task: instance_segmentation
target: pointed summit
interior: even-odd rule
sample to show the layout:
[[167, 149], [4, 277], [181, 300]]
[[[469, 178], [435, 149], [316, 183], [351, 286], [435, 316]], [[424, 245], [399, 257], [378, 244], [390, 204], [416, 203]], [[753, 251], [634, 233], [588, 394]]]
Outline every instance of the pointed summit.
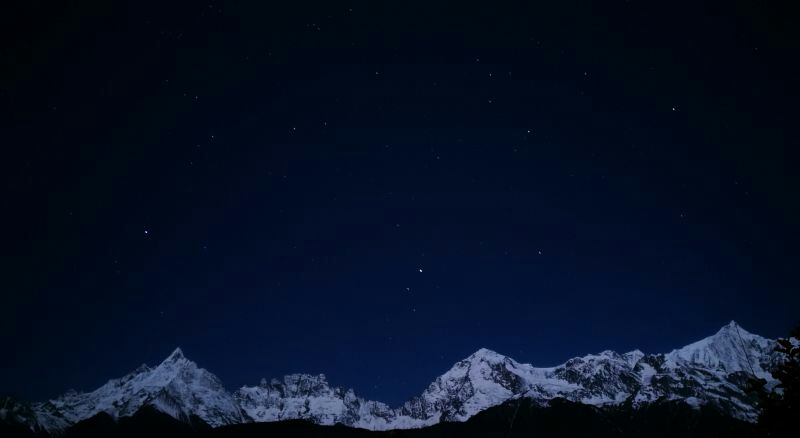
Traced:
[[768, 340], [760, 336], [750, 333], [738, 325], [735, 321], [731, 321], [713, 335], [673, 351], [666, 356], [677, 362], [683, 362], [697, 364], [713, 369], [720, 369], [727, 372], [744, 371], [754, 374], [763, 374], [760, 364], [751, 358], [758, 357], [770, 349]]
[[741, 338], [746, 339], [755, 336], [732, 319], [729, 323], [720, 328], [714, 337], [721, 337], [732, 336], [737, 339]]
[[178, 361], [182, 359], [186, 359], [180, 347], [178, 347], [163, 361], [166, 362], [174, 362]]
[[724, 331], [741, 329], [741, 325], [740, 327], [734, 320], [731, 320], [730, 322], [722, 327], [721, 327], [719, 331]]
[[720, 331], [729, 330], [737, 331], [736, 330], [743, 332], [741, 333], [746, 333], [750, 334], [744, 328], [735, 321], [731, 319], [731, 321], [720, 329]]

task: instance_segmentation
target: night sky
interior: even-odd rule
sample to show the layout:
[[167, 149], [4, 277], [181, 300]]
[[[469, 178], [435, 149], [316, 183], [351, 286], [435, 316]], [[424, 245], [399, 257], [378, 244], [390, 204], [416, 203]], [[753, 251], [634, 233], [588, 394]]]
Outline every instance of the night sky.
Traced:
[[145, 363], [157, 364], [178, 345], [194, 361], [218, 375], [229, 389], [294, 372], [325, 373], [332, 384], [353, 387], [359, 395], [396, 404], [418, 393], [454, 363], [483, 346], [537, 366], [554, 366], [574, 356], [608, 349], [665, 352], [709, 335], [733, 319], [752, 332], [771, 337], [784, 336], [798, 319], [798, 226], [797, 117], [800, 46], [793, 16], [770, 2], [683, 2], [609, 1], [596, 3], [518, 2], [512, 6], [361, 1], [314, 4], [216, 1], [198, 2], [25, 2], [0, 14], [0, 125], [3, 238], [0, 391], [34, 401], [56, 396], [71, 388], [88, 391]]

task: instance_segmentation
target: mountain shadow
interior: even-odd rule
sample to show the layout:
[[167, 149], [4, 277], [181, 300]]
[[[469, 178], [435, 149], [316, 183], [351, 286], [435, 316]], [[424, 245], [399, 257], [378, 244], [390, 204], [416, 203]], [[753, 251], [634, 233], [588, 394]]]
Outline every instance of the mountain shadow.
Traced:
[[342, 426], [321, 426], [300, 420], [270, 423], [258, 423], [226, 426], [208, 431], [203, 436], [244, 438], [255, 437], [288, 437], [295, 436], [329, 438], [391, 437], [398, 438], [545, 437], [591, 436], [596, 437], [754, 437], [759, 435], [755, 425], [726, 416], [711, 408], [694, 409], [682, 403], [659, 403], [644, 409], [633, 409], [621, 407], [600, 408], [559, 399], [545, 407], [539, 406], [528, 399], [510, 401], [479, 413], [465, 422], [441, 423], [421, 429], [399, 430], [376, 432]]
[[[383, 431], [372, 431], [340, 425], [324, 426], [301, 420], [241, 424], [212, 428], [196, 417], [178, 420], [147, 405], [132, 416], [117, 420], [103, 412], [69, 427], [61, 437], [66, 438], [98, 438], [103, 437], [148, 438], [159, 436], [174, 438], [265, 438], [282, 437], [357, 438], [382, 437], [391, 438], [550, 437], [590, 436], [594, 438], [657, 437], [762, 437], [757, 425], [732, 418], [711, 407], [694, 408], [678, 401], [657, 403], [644, 407], [633, 408], [623, 406], [597, 407], [560, 399], [553, 400], [546, 406], [541, 406], [528, 398], [510, 401], [482, 411], [465, 422], [444, 422], [426, 428]], [[0, 422], [0, 435], [9, 438], [40, 436], [19, 425]]]
[[163, 436], [172, 438], [189, 437], [198, 437], [212, 428], [198, 418], [194, 417], [183, 421], [174, 418], [149, 406], [145, 406], [130, 417], [122, 417], [117, 421], [109, 415], [103, 412], [83, 421], [77, 423], [65, 431], [63, 438], [99, 438], [103, 437], [144, 438], [149, 438], [157, 436]]

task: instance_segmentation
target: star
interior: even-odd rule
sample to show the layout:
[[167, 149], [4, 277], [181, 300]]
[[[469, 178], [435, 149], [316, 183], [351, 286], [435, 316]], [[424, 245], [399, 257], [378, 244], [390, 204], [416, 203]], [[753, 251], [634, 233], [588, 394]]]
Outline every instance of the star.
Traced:
[[145, 229], [144, 232], [145, 235], [149, 235], [149, 230]]
[[421, 274], [423, 271], [423, 270], [420, 266], [420, 268], [418, 268], [418, 270]]

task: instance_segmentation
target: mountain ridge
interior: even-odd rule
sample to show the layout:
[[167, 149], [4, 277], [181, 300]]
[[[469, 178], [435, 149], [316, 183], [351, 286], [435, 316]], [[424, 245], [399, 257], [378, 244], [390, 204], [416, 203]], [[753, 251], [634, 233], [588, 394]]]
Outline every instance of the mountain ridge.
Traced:
[[527, 398], [543, 407], [557, 398], [594, 406], [629, 404], [634, 407], [667, 401], [681, 401], [693, 407], [710, 405], [735, 418], [751, 422], [757, 419], [756, 400], [745, 391], [749, 376], [766, 379], [769, 387], [775, 384], [769, 371], [779, 358], [773, 351], [775, 341], [749, 333], [732, 320], [715, 334], [667, 353], [646, 354], [637, 349], [624, 353], [609, 350], [570, 359], [554, 367], [533, 367], [484, 347], [458, 362], [428, 385], [421, 394], [396, 407], [359, 397], [352, 388], [332, 387], [324, 374], [289, 374], [280, 379], [262, 379], [258, 385], [248, 386], [229, 392], [215, 375], [188, 359], [179, 347], [153, 369], [144, 364], [120, 378], [111, 380], [93, 391], [82, 393], [72, 392], [50, 400], [28, 404], [7, 400], [0, 404], [0, 420], [23, 424], [32, 430], [57, 433], [102, 411], [114, 418], [130, 416], [147, 405], [187, 423], [194, 416], [214, 427], [233, 424], [301, 419], [324, 425], [340, 424], [372, 430], [420, 428], [443, 422], [463, 422], [485, 409], [517, 398]]

